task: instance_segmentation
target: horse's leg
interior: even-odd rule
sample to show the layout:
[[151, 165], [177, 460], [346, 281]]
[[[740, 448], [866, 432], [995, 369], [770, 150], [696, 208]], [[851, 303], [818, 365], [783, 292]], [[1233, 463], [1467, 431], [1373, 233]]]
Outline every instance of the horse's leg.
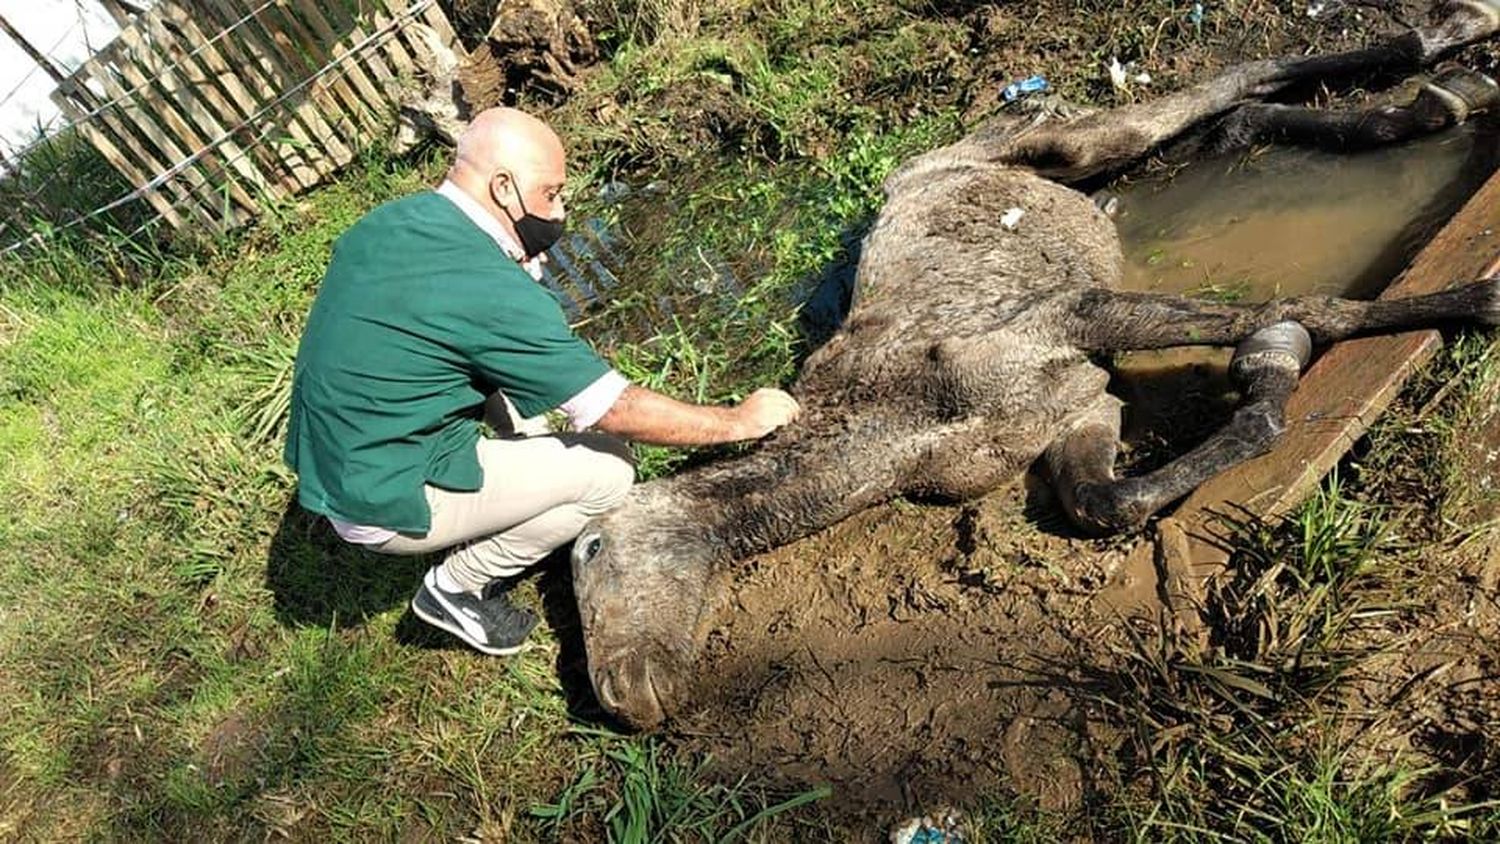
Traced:
[[[1154, 101], [1089, 114], [1069, 120], [1039, 120], [1022, 129], [1014, 129], [1014, 115], [1003, 115], [990, 124], [982, 124], [960, 144], [966, 144], [989, 160], [1026, 167], [1061, 182], [1070, 184], [1119, 169], [1204, 121], [1225, 114], [1249, 100], [1262, 98], [1303, 80], [1343, 76], [1378, 69], [1419, 69], [1453, 49], [1490, 37], [1500, 30], [1500, 0], [1452, 0], [1437, 7], [1438, 21], [1367, 48], [1336, 54], [1268, 59], [1232, 66], [1217, 77]], [[1277, 118], [1261, 116], [1260, 122], [1276, 126]]]
[[1326, 109], [1267, 103], [1247, 103], [1230, 112], [1215, 132], [1214, 144], [1221, 150], [1263, 143], [1293, 144], [1343, 150], [1360, 149], [1402, 142], [1464, 122], [1473, 114], [1493, 108], [1500, 99], [1500, 87], [1490, 77], [1461, 67], [1451, 67], [1424, 84], [1410, 104], [1359, 109]]
[[1192, 345], [1234, 346], [1258, 330], [1282, 321], [1294, 321], [1304, 326], [1315, 344], [1326, 344], [1360, 334], [1460, 323], [1500, 326], [1500, 278], [1494, 278], [1430, 294], [1400, 299], [1364, 301], [1318, 296], [1290, 297], [1253, 305], [1223, 304], [1179, 296], [1096, 288], [1066, 293], [1036, 311], [1046, 326], [1063, 334], [1062, 340], [1087, 351], [1128, 351]]
[[1238, 347], [1229, 371], [1244, 397], [1229, 422], [1201, 445], [1161, 468], [1138, 477], [1116, 478], [1114, 468], [1120, 425], [1117, 400], [1107, 397], [1047, 449], [1046, 460], [1062, 504], [1077, 525], [1093, 532], [1109, 533], [1138, 527], [1160, 509], [1191, 492], [1215, 474], [1268, 451], [1285, 428], [1284, 409], [1310, 353], [1310, 339], [1300, 327], [1290, 322], [1273, 325], [1256, 333]]

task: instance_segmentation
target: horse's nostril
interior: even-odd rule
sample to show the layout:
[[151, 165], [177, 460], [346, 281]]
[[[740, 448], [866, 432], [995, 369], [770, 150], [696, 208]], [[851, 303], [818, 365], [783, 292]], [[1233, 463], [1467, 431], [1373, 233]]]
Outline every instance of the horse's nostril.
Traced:
[[595, 686], [599, 701], [604, 708], [610, 711], [618, 711], [619, 705], [619, 699], [614, 684], [613, 672], [605, 671], [595, 675]]

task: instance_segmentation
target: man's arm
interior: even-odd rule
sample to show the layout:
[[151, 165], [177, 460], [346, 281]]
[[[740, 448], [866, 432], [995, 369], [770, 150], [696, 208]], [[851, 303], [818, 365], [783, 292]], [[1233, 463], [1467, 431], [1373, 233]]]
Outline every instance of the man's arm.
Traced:
[[759, 389], [734, 407], [706, 406], [681, 402], [643, 387], [629, 384], [593, 427], [641, 443], [679, 446], [708, 445], [760, 438], [795, 419], [800, 411], [798, 404], [789, 394], [777, 389]]

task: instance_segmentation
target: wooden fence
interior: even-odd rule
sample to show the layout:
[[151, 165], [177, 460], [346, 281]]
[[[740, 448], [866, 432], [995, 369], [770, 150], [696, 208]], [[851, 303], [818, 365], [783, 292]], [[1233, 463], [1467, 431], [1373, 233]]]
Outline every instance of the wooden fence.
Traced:
[[436, 0], [159, 0], [61, 84], [52, 97], [80, 132], [136, 188], [131, 198], [143, 199], [174, 228], [197, 224], [219, 232], [257, 214], [264, 205], [318, 184], [352, 159], [361, 145], [390, 134], [401, 93], [412, 84], [428, 54], [417, 26], [426, 26], [461, 59], [464, 51]]

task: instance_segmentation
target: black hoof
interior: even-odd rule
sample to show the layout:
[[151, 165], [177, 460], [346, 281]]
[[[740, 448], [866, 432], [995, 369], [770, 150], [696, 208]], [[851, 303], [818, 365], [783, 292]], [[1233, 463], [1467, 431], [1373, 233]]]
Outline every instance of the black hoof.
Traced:
[[1268, 368], [1287, 370], [1299, 374], [1311, 358], [1312, 340], [1305, 328], [1295, 321], [1283, 321], [1257, 331], [1237, 346], [1230, 365], [1231, 376], [1243, 380], [1255, 372]]
[[1500, 0], [1452, 0], [1449, 6], [1466, 7], [1488, 18], [1494, 27], [1500, 27]]
[[1452, 116], [1455, 123], [1462, 124], [1472, 115], [1494, 108], [1500, 101], [1500, 87], [1495, 80], [1484, 74], [1459, 66], [1452, 66], [1443, 70], [1423, 87], [1419, 97], [1433, 100]]
[[1472, 287], [1479, 292], [1479, 301], [1476, 308], [1477, 320], [1481, 325], [1492, 326], [1500, 326], [1500, 276], [1480, 281]]

